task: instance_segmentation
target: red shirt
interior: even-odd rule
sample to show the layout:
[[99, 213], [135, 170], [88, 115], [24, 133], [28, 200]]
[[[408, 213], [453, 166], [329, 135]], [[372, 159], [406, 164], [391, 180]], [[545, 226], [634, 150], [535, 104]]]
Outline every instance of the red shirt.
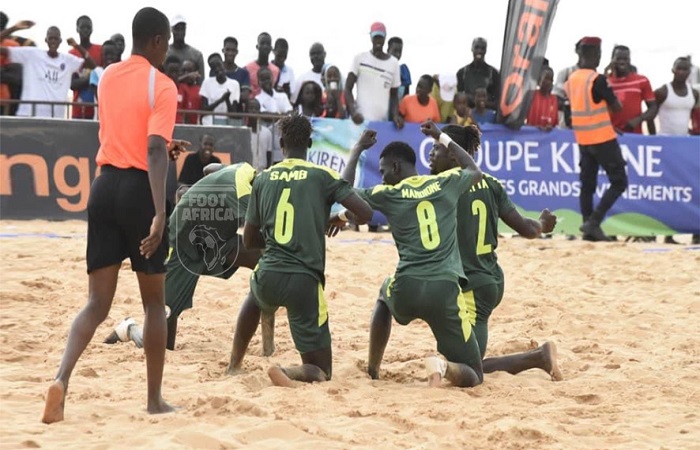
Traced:
[[[95, 98], [90, 86], [87, 87], [81, 90], [74, 90], [73, 102], [77, 102], [81, 101], [88, 103], [95, 103]], [[94, 108], [90, 106], [79, 107], [74, 105], [72, 112], [72, 118], [91, 119], [94, 117]], [[95, 62], [95, 66], [102, 66], [102, 46], [97, 44], [91, 44], [90, 48], [87, 51], [91, 58]], [[74, 48], [70, 48], [69, 53], [79, 57], [83, 59], [83, 55]]]
[[[645, 76], [631, 73], [624, 77], [615, 77], [613, 74], [608, 77], [609, 84], [618, 99], [622, 105], [622, 111], [615, 113], [611, 113], [611, 120], [614, 127], [624, 130], [628, 121], [642, 114], [642, 101], [654, 101], [655, 97], [649, 81]], [[641, 124], [631, 131], [640, 134], [642, 133], [642, 129]]]
[[[201, 110], [201, 105], [200, 86], [195, 84], [191, 85], [186, 83], [178, 83], [178, 110]], [[199, 124], [199, 114], [184, 114], [178, 113], [177, 118], [177, 123], [195, 124]]]
[[545, 95], [539, 90], [536, 90], [526, 119], [528, 125], [539, 127], [544, 127], [549, 126], [554, 127], [558, 125], [558, 101], [556, 96], [551, 94]]

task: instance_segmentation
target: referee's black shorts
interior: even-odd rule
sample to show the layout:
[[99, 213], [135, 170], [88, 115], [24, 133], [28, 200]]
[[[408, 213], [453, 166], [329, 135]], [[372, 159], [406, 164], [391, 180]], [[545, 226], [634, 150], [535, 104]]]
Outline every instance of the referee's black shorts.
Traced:
[[164, 230], [162, 242], [154, 254], [148, 259], [141, 255], [139, 249], [141, 241], [149, 235], [155, 211], [147, 172], [134, 168], [122, 169], [107, 165], [101, 168], [101, 173], [92, 184], [88, 204], [88, 224], [87, 267], [88, 273], [98, 269], [120, 263], [126, 258], [130, 259], [133, 271], [149, 274], [166, 273], [165, 262], [168, 249], [168, 233], [167, 224]]

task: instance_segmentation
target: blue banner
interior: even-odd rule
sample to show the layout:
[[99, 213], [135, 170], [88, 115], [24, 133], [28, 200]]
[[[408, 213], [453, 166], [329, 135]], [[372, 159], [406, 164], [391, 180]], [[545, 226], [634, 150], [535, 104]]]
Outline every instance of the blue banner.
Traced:
[[[619, 140], [627, 166], [629, 187], [609, 212], [602, 226], [607, 233], [625, 235], [663, 235], [700, 232], [700, 136], [679, 137], [624, 134]], [[523, 213], [531, 217], [538, 217], [541, 210], [547, 208], [558, 216], [557, 232], [577, 235], [581, 219], [579, 211], [579, 152], [572, 131], [559, 129], [544, 132], [532, 127], [524, 127], [517, 131], [498, 125], [482, 125], [482, 148], [474, 157], [482, 170], [501, 180], [510, 197]], [[358, 179], [358, 186], [369, 187], [382, 183], [377, 164], [381, 151], [390, 141], [399, 140], [409, 143], [416, 151], [418, 173], [429, 174], [428, 157], [433, 141], [422, 134], [417, 124], [406, 124], [402, 130], [397, 130], [391, 122], [370, 122], [368, 127], [377, 131], [377, 144], [365, 152], [361, 161], [361, 175]], [[609, 183], [602, 169], [595, 199], [596, 205]], [[372, 224], [386, 224], [386, 219], [377, 213]], [[357, 127], [351, 145], [358, 139], [362, 128]]]

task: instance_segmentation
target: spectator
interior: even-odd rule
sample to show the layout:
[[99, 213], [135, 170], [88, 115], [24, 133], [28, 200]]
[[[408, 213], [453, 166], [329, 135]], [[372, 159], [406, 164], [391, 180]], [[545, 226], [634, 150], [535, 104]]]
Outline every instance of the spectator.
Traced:
[[302, 74], [299, 78], [295, 80], [294, 88], [292, 90], [290, 100], [292, 102], [296, 102], [302, 84], [306, 81], [313, 81], [323, 87], [322, 77], [324, 71], [328, 66], [325, 61], [326, 57], [326, 53], [323, 44], [316, 42], [310, 47], [309, 56], [312, 67], [310, 70]]
[[[212, 111], [215, 113], [223, 113], [236, 112], [240, 98], [240, 84], [235, 80], [227, 77], [224, 69], [222, 60], [211, 56], [208, 59], [215, 75], [204, 80], [200, 89], [201, 110]], [[224, 115], [204, 115], [202, 118], [202, 125], [228, 125], [228, 117]]]
[[[174, 55], [168, 55], [163, 64], [163, 73], [175, 83], [176, 87], [182, 74], [182, 64], [180, 58]], [[176, 123], [180, 124], [184, 122], [184, 118], [180, 110], [182, 109], [182, 97], [178, 89], [178, 103], [176, 117]]]
[[[570, 106], [569, 101], [566, 95], [564, 87], [571, 73], [579, 69], [578, 64], [573, 65], [565, 68], [558, 72], [555, 84], [554, 83], [553, 92], [558, 99], [559, 119], [559, 126], [562, 128], [571, 128]], [[580, 41], [575, 44], [575, 53], [579, 56], [580, 45]]]
[[448, 121], [454, 114], [454, 100], [456, 92], [457, 82], [456, 76], [453, 73], [449, 74], [433, 75], [434, 82], [431, 96], [436, 100], [440, 114], [441, 122], [448, 123]]
[[[198, 83], [200, 74], [195, 62], [190, 60], [186, 60], [182, 62], [181, 73], [177, 83], [178, 89], [179, 101], [178, 108], [184, 111], [194, 111], [201, 110], [201, 89]], [[200, 114], [182, 112], [184, 124], [200, 124]]]
[[534, 93], [531, 105], [526, 118], [527, 124], [541, 129], [547, 131], [551, 131], [553, 127], [556, 127], [558, 122], [558, 98], [552, 94], [553, 80], [554, 73], [550, 67], [544, 67], [541, 73], [538, 89]]
[[300, 93], [294, 107], [300, 114], [310, 118], [313, 117], [321, 117], [324, 113], [324, 109], [322, 101], [323, 97], [323, 92], [321, 87], [316, 83], [312, 81], [306, 81], [301, 87]]
[[220, 54], [216, 53], [213, 53], [208, 56], [207, 63], [209, 70], [208, 77], [214, 77], [216, 76], [216, 72], [215, 68], [217, 60], [219, 63], [224, 64], [224, 60]]
[[[237, 81], [242, 89], [245, 86], [250, 86], [250, 75], [246, 68], [238, 66], [235, 62], [235, 60], [238, 54], [238, 40], [234, 37], [229, 36], [224, 39], [222, 52], [224, 56], [223, 59], [223, 64], [227, 77]], [[214, 76], [211, 72], [209, 76]]]
[[471, 110], [470, 108], [467, 94], [463, 92], [457, 92], [454, 96], [454, 110], [452, 116], [448, 117], [447, 124], [454, 124], [462, 126], [467, 126], [475, 123], [471, 116]]
[[342, 79], [340, 71], [336, 65], [329, 65], [324, 71], [322, 82], [324, 87], [323, 97], [324, 113], [324, 117], [333, 118], [338, 118], [343, 119], [347, 117], [344, 93]]
[[[384, 52], [383, 48], [386, 37], [386, 28], [382, 22], [376, 22], [371, 25], [370, 32], [372, 47], [370, 51], [358, 54], [354, 59], [345, 87], [345, 95], [347, 110], [354, 123], [360, 124], [366, 121], [378, 121], [393, 120], [399, 129], [403, 127], [402, 117], [398, 113], [398, 88], [401, 84], [399, 63], [396, 58]], [[353, 89], [357, 83], [357, 100], [353, 94]]]
[[500, 90], [500, 76], [498, 70], [485, 62], [485, 55], [487, 51], [487, 40], [478, 36], [472, 43], [473, 62], [459, 69], [456, 75], [457, 79], [457, 92], [466, 92], [470, 100], [470, 105], [475, 103], [476, 91], [479, 87], [486, 89], [487, 95], [486, 107], [490, 109], [495, 110], [497, 106]]
[[125, 49], [125, 40], [124, 36], [120, 33], [116, 33], [111, 36], [109, 40], [113, 42], [114, 42], [117, 47], [118, 53], [118, 57], [117, 61], [121, 61], [122, 60], [122, 56]]
[[[2, 79], [2, 83], [0, 83], [0, 100], [19, 99], [21, 95], [22, 83], [22, 68], [20, 64], [10, 63], [8, 58], [4, 56], [0, 56], [0, 79]], [[0, 12], [0, 45], [5, 47], [18, 46], [36, 46], [32, 40], [18, 36], [14, 36], [13, 33], [18, 30], [31, 28], [35, 23], [31, 21], [22, 21], [7, 29], [9, 18], [4, 12]], [[8, 104], [0, 106], [0, 115], [15, 115], [19, 104]]]
[[[630, 50], [627, 46], [618, 45], [613, 52], [611, 74], [608, 78], [609, 84], [622, 106], [622, 111], [611, 113], [611, 119], [613, 127], [624, 132], [630, 132], [638, 134], [642, 133], [642, 122], [654, 119], [658, 110], [653, 90], [649, 81], [646, 77], [630, 70]], [[646, 103], [647, 109], [642, 114], [642, 100]]]
[[[398, 89], [398, 96], [399, 102], [410, 93], [410, 87], [412, 83], [410, 71], [406, 64], [400, 64], [400, 76], [401, 84]], [[399, 37], [393, 37], [389, 39], [388, 44], [387, 53], [395, 57], [400, 61], [402, 56], [403, 46], [403, 40]]]
[[[83, 58], [70, 54], [59, 53], [58, 48], [62, 41], [60, 29], [52, 25], [47, 30], [45, 41], [48, 47], [48, 51], [33, 47], [0, 47], [0, 56], [8, 56], [11, 62], [22, 64], [22, 70], [23, 86], [21, 96], [21, 101], [65, 102], [70, 86], [72, 74], [78, 71], [83, 65], [88, 68], [94, 68], [95, 64], [88, 52], [71, 38], [67, 39], [68, 44], [79, 51]], [[25, 117], [47, 117], [66, 118], [66, 105], [55, 105], [41, 104], [31, 105], [27, 103], [22, 103], [17, 110], [17, 115]]]
[[283, 38], [279, 38], [275, 41], [274, 50], [273, 48], [274, 58], [271, 62], [280, 69], [279, 76], [275, 85], [275, 89], [280, 92], [284, 92], [288, 98], [291, 98], [291, 91], [294, 80], [294, 74], [293, 69], [286, 64], [289, 48], [287, 40]]
[[[76, 30], [79, 35], [81, 47], [87, 50], [96, 66], [102, 66], [102, 46], [97, 44], [93, 44], [90, 39], [93, 31], [93, 24], [90, 17], [83, 15], [78, 18], [76, 22]], [[73, 74], [73, 78], [71, 84], [71, 88], [74, 92], [73, 99], [73, 103], [86, 103], [90, 104], [95, 103], [95, 96], [94, 92], [90, 86], [90, 78], [91, 70], [85, 66], [80, 73]], [[94, 107], [74, 104], [72, 108], [72, 118], [77, 119], [93, 119], [95, 114]], [[83, 56], [77, 49], [72, 49], [68, 52], [78, 57]]]
[[272, 76], [273, 86], [280, 74], [280, 69], [275, 65], [270, 63], [269, 59], [269, 55], [272, 49], [272, 39], [269, 33], [263, 32], [258, 35], [256, 48], [258, 51], [258, 56], [256, 60], [252, 61], [245, 66], [250, 76], [251, 94], [255, 97], [261, 92], [261, 88], [258, 77], [258, 73], [261, 68], [266, 68], [271, 71]]
[[[268, 127], [260, 126], [258, 118], [247, 116], [246, 122], [251, 131], [251, 140], [252, 164], [258, 173], [269, 167], [271, 162], [273, 149], [272, 134]], [[247, 113], [254, 114], [260, 113], [260, 104], [256, 98], [250, 98], [247, 103]]]
[[[579, 69], [571, 74], [565, 85], [565, 91], [571, 105], [571, 115], [574, 134], [580, 150], [580, 205], [583, 223], [580, 229], [583, 233], [583, 239], [594, 241], [609, 241], [600, 226], [607, 212], [627, 188], [628, 182], [622, 152], [617, 140], [615, 131], [611, 124], [609, 110], [615, 112], [620, 111], [622, 107], [604, 76], [596, 72], [601, 56], [601, 38], [593, 37], [584, 37], [579, 43]], [[598, 173], [601, 166], [605, 171], [611, 184], [604, 192], [596, 209], [593, 208], [593, 198], [596, 192]]]
[[487, 123], [496, 123], [496, 111], [487, 107], [488, 101], [488, 96], [486, 88], [480, 87], [475, 90], [474, 102], [475, 106], [471, 111], [472, 120], [479, 125]]
[[186, 19], [181, 15], [175, 15], [171, 21], [173, 43], [169, 45], [167, 56], [174, 55], [178, 57], [181, 61], [190, 60], [195, 62], [200, 73], [199, 84], [201, 85], [205, 79], [203, 55], [199, 50], [191, 46], [185, 42], [187, 27]]
[[[110, 65], [119, 61], [119, 52], [118, 47], [115, 42], [108, 40], [102, 44], [102, 52], [101, 59], [104, 65], [95, 67], [90, 74], [90, 87], [92, 90], [96, 101], [98, 101], [97, 91], [98, 89], [99, 81], [105, 69]], [[95, 112], [95, 119], [98, 119], [97, 110]]]
[[430, 120], [436, 123], [440, 123], [440, 114], [437, 103], [434, 98], [430, 96], [433, 86], [433, 77], [427, 74], [421, 76], [417, 84], [416, 90], [416, 94], [406, 96], [400, 101], [399, 112], [405, 122], [414, 123], [421, 123]]
[[212, 153], [215, 151], [215, 138], [207, 134], [203, 134], [200, 139], [200, 146], [198, 151], [190, 153], [185, 159], [182, 169], [178, 178], [179, 185], [186, 185], [191, 186], [204, 177], [203, 170], [208, 164], [215, 163], [221, 163], [221, 160]]
[[[262, 112], [281, 114], [287, 113], [294, 110], [288, 98], [285, 94], [278, 92], [273, 89], [273, 79], [272, 72], [266, 67], [262, 67], [258, 73], [258, 77], [260, 82], [261, 92], [255, 97], [258, 101]], [[273, 137], [272, 142], [273, 142], [272, 163], [276, 163], [284, 159], [279, 142], [279, 134], [275, 124], [269, 121], [266, 125], [269, 129]]]
[[[690, 134], [700, 134], [700, 124], [698, 118], [700, 114], [700, 93], [689, 85], [688, 80], [691, 68], [690, 60], [684, 57], [676, 58], [672, 69], [673, 77], [671, 82], [664, 85], [654, 91], [655, 98], [658, 106], [659, 134], [683, 136]], [[692, 234], [692, 244], [700, 244], [700, 234]], [[672, 244], [678, 244], [672, 236], [665, 236], [665, 243]], [[654, 127], [654, 122], [649, 120], [648, 125], [651, 131]], [[689, 122], [693, 122], [691, 128], [688, 127]]]

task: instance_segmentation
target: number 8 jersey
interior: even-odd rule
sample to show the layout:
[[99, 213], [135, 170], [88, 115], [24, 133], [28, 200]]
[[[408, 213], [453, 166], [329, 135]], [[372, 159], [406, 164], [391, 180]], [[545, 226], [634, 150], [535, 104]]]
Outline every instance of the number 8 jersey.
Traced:
[[346, 199], [353, 191], [352, 187], [333, 170], [301, 159], [288, 158], [264, 171], [255, 178], [246, 216], [246, 222], [260, 227], [266, 242], [265, 252], [258, 264], [259, 269], [287, 273], [308, 273], [325, 285], [325, 232], [330, 213], [331, 206]]
[[420, 175], [407, 178], [395, 185], [379, 185], [369, 189], [357, 190], [360, 197], [366, 200], [372, 208], [382, 212], [387, 218], [399, 255], [399, 261], [396, 271], [396, 277], [403, 275], [420, 279], [435, 280], [453, 280], [464, 277], [457, 244], [457, 205], [459, 198], [473, 185], [473, 173], [455, 168], [436, 175]]

